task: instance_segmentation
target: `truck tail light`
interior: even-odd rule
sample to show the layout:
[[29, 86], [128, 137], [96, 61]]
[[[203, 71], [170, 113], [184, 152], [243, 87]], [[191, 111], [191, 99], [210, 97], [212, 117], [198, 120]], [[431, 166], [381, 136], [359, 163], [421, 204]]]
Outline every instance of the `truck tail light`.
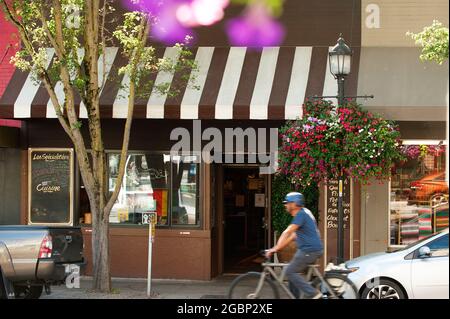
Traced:
[[52, 255], [52, 239], [50, 235], [46, 235], [43, 239], [41, 244], [39, 254], [39, 258], [50, 258]]

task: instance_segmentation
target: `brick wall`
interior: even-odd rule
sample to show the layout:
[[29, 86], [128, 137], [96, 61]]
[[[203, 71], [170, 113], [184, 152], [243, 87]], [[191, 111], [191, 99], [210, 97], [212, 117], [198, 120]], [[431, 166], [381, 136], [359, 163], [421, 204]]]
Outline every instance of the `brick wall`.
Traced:
[[5, 20], [2, 10], [0, 10], [0, 95], [1, 97], [14, 71], [14, 67], [9, 63], [11, 57], [15, 52], [17, 48], [18, 42], [18, 37], [15, 28], [9, 22]]

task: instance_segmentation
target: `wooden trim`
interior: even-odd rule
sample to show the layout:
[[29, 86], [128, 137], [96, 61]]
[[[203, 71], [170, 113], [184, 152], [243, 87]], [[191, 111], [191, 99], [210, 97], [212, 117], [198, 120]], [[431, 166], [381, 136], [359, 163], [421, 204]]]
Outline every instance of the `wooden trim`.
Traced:
[[360, 257], [361, 253], [361, 246], [360, 242], [361, 238], [361, 184], [356, 181], [353, 186], [353, 197], [352, 201], [353, 207], [352, 205], [353, 213], [353, 221], [352, 225], [353, 229], [353, 238], [352, 242], [353, 250], [353, 254], [352, 258]]
[[223, 169], [223, 165], [218, 165], [216, 169], [216, 180], [217, 184], [216, 203], [216, 209], [217, 215], [216, 215], [218, 231], [218, 275], [222, 274], [224, 271], [224, 230], [223, 226], [224, 220], [224, 211], [223, 206], [224, 202], [223, 197], [223, 177], [224, 173]]
[[210, 181], [211, 177], [211, 165], [205, 163], [201, 165], [202, 167], [202, 175], [201, 192], [202, 196], [201, 197], [203, 201], [202, 209], [201, 213], [203, 216], [203, 229], [211, 231], [211, 185]]
[[21, 189], [20, 199], [21, 203], [20, 208], [20, 223], [24, 225], [28, 224], [28, 210], [29, 212], [28, 205], [28, 151], [26, 150], [22, 150], [21, 153]]
[[20, 133], [20, 128], [15, 127], [1, 126], [0, 127], [0, 147], [13, 148], [17, 148], [19, 147]]
[[324, 241], [323, 267], [325, 268], [327, 265], [328, 256], [327, 253], [328, 242], [327, 233], [328, 233], [327, 226], [327, 192], [325, 188], [321, 183], [319, 187], [320, 191], [319, 197], [323, 198], [322, 204], [323, 206], [322, 212], [323, 210], [323, 226], [324, 238], [323, 243]]
[[[156, 237], [178, 237], [201, 238], [210, 238], [210, 231], [202, 230], [196, 230], [182, 229], [178, 230], [174, 229], [162, 229], [156, 228]], [[137, 237], [148, 236], [148, 227], [122, 227], [118, 226], [116, 227], [110, 227], [109, 232], [111, 236], [118, 236]], [[92, 226], [82, 225], [82, 232], [87, 235], [90, 235], [92, 232]]]

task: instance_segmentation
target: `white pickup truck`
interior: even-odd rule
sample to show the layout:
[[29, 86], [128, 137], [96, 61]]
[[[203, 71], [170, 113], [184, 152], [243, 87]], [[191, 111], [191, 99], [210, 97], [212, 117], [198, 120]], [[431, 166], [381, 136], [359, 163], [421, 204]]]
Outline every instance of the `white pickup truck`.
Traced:
[[80, 227], [66, 227], [32, 226], [19, 225], [17, 226], [0, 226], [0, 278], [0, 297], [2, 293], [2, 288], [8, 290], [5, 297], [11, 297], [12, 292], [16, 298], [39, 298], [44, 288], [50, 294], [50, 285], [61, 284], [65, 282], [68, 269], [74, 269], [73, 265], [84, 266], [82, 233]]

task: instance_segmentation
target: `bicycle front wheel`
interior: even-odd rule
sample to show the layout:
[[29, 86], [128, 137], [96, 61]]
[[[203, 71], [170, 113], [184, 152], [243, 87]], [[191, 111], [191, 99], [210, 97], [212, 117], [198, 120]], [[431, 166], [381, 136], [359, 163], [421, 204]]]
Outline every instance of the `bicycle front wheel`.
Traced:
[[265, 278], [261, 283], [262, 277], [262, 273], [256, 272], [248, 272], [250, 273], [243, 274], [234, 279], [230, 286], [228, 294], [228, 299], [279, 299], [279, 293], [274, 283], [270, 278]]
[[325, 274], [324, 279], [327, 283], [327, 286], [319, 278], [315, 278], [312, 284], [315, 288], [322, 292], [324, 298], [333, 299], [359, 299], [359, 295], [357, 291], [356, 287], [350, 279], [346, 276], [341, 274], [329, 272]]

